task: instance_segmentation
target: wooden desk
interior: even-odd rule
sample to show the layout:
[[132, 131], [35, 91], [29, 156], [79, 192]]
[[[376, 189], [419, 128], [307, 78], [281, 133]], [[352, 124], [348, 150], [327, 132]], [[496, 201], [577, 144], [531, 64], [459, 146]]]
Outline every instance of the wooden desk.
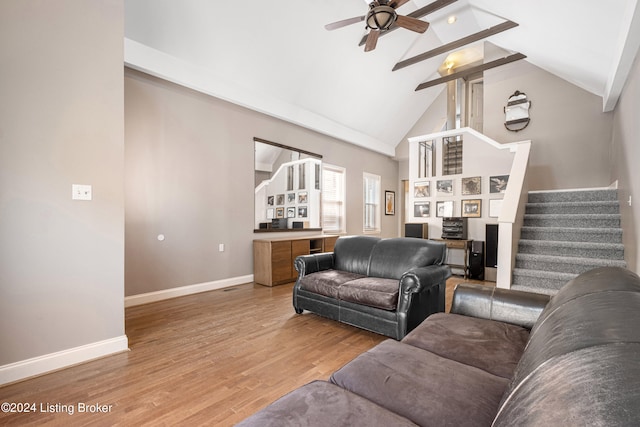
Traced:
[[[469, 275], [469, 251], [473, 240], [444, 239], [433, 239], [439, 241], [444, 242], [447, 248], [447, 258], [444, 263], [451, 267], [461, 269], [464, 271], [464, 279], [467, 279]], [[448, 261], [449, 255], [448, 251], [452, 249], [463, 250], [464, 254], [463, 264], [450, 264]]]
[[254, 282], [261, 285], [270, 286], [293, 282], [297, 279], [297, 273], [293, 264], [296, 257], [300, 255], [310, 254], [324, 252], [332, 252], [338, 236], [326, 235], [320, 235], [316, 236], [311, 236], [267, 239], [257, 239], [253, 241], [254, 253]]

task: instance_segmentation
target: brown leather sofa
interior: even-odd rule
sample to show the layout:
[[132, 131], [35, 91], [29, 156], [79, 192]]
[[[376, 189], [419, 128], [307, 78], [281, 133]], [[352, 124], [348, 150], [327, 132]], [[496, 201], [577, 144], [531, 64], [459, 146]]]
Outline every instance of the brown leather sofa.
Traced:
[[443, 265], [446, 255], [446, 246], [441, 242], [412, 238], [394, 238], [382, 239], [371, 236], [338, 237], [333, 252], [300, 256], [295, 261], [298, 278], [293, 290], [293, 305], [297, 314], [307, 310], [325, 317], [366, 329], [400, 340], [430, 314], [445, 311], [446, 280], [451, 274], [450, 266]]
[[564, 286], [549, 302], [549, 296], [464, 284], [456, 288], [451, 313], [438, 313], [431, 316], [401, 341], [387, 340], [357, 357], [332, 375], [329, 382], [315, 381], [295, 390], [242, 422], [241, 426], [451, 426], [640, 426], [640, 278], [630, 271], [615, 267], [604, 267], [582, 274]]

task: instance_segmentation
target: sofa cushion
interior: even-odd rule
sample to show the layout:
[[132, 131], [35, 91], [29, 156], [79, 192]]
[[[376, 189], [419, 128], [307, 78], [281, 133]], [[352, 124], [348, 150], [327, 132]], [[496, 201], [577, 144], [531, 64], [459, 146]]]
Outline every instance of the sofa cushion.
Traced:
[[305, 276], [299, 279], [301, 289], [318, 294], [337, 299], [339, 298], [339, 289], [344, 283], [364, 277], [363, 275], [344, 271], [334, 270], [326, 270], [314, 273]]
[[412, 422], [377, 405], [357, 395], [324, 381], [314, 381], [284, 396], [267, 407], [241, 422], [236, 426], [245, 427], [253, 426], [260, 427], [293, 427], [306, 426], [313, 427], [342, 426], [346, 427], [359, 426], [368, 427], [377, 425], [386, 426], [416, 426]]
[[403, 274], [412, 269], [437, 264], [442, 264], [446, 254], [446, 247], [444, 243], [424, 239], [410, 238], [390, 238], [380, 240], [372, 249], [367, 276], [380, 277], [399, 280]]
[[392, 340], [386, 340], [369, 351], [362, 354], [336, 372], [330, 377], [332, 382], [365, 398], [422, 426], [489, 426], [497, 413], [499, 404], [508, 381], [503, 378], [474, 367], [441, 357], [428, 351], [403, 343]]
[[372, 277], [365, 277], [344, 283], [340, 288], [339, 293], [339, 299], [345, 301], [382, 309], [395, 311], [397, 307], [399, 287], [399, 281], [396, 279], [384, 279]]
[[337, 239], [334, 248], [334, 269], [343, 271], [347, 271], [363, 275], [367, 275], [368, 271], [370, 257], [372, 249], [382, 239], [372, 236], [345, 236]]
[[523, 327], [495, 321], [447, 313], [437, 313], [430, 316], [403, 339], [404, 343], [427, 350], [440, 356], [482, 369], [488, 372], [506, 379], [511, 379], [524, 350], [529, 336], [529, 331]]

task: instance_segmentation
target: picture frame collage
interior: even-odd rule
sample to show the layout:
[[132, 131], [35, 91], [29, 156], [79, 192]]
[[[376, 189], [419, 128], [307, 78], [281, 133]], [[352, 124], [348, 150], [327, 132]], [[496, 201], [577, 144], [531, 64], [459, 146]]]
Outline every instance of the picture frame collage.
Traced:
[[308, 191], [299, 191], [297, 192], [290, 192], [267, 196], [267, 219], [298, 218], [308, 218]]
[[[432, 201], [435, 197], [435, 217], [455, 217], [456, 194], [455, 190], [456, 184], [459, 184], [459, 192], [461, 197], [459, 201], [460, 216], [470, 218], [481, 218], [483, 197], [465, 198], [471, 196], [482, 196], [482, 176], [473, 177], [465, 177], [457, 179], [451, 178], [432, 180], [421, 179], [414, 182], [413, 192], [414, 204], [413, 218], [428, 218], [434, 215], [431, 208]], [[505, 193], [510, 175], [496, 175], [489, 177], [489, 191], [490, 197]], [[490, 198], [488, 216], [498, 218], [502, 203], [502, 198]]]

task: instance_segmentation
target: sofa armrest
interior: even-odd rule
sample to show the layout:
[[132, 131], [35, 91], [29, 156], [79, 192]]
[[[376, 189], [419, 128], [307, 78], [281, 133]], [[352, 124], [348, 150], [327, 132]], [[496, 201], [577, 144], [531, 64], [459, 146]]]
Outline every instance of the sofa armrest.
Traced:
[[428, 287], [442, 283], [451, 276], [451, 270], [449, 266], [445, 265], [430, 265], [430, 266], [415, 268], [404, 273], [400, 279], [400, 294], [404, 294], [417, 293], [421, 292]]
[[302, 255], [297, 257], [294, 262], [294, 266], [300, 277], [316, 272], [326, 270], [333, 268], [334, 262], [334, 252], [326, 252], [322, 253], [309, 255]]
[[451, 313], [499, 321], [516, 325], [531, 329], [534, 325], [542, 311], [551, 298], [547, 295], [499, 288], [476, 284], [462, 283], [455, 288], [452, 302]]

